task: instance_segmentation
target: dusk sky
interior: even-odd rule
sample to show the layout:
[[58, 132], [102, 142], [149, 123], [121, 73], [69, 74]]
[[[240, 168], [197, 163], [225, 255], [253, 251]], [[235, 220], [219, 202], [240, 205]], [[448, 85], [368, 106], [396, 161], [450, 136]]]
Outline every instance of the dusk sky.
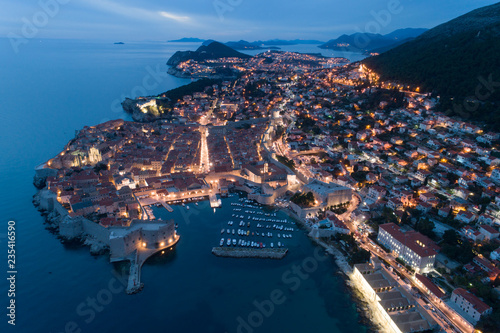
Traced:
[[[480, 7], [498, 2], [491, 0], [358, 0], [349, 1], [343, 0], [207, 0], [145, 0], [141, 1], [119, 0], [30, 0], [28, 1], [3, 1], [0, 16], [0, 32], [5, 37], [12, 33], [22, 36], [23, 27], [29, 22], [36, 25], [39, 30], [36, 38], [59, 38], [104, 39], [128, 41], [153, 40], [161, 41], [185, 37], [211, 38], [223, 41], [243, 39], [250, 40], [279, 38], [284, 39], [312, 39], [329, 40], [345, 33], [364, 32], [375, 32], [388, 33], [396, 29], [409, 27], [420, 28], [430, 28]], [[373, 14], [382, 11], [388, 12], [388, 7], [395, 8], [389, 18], [377, 21]], [[58, 3], [58, 8], [43, 9], [40, 3]]]

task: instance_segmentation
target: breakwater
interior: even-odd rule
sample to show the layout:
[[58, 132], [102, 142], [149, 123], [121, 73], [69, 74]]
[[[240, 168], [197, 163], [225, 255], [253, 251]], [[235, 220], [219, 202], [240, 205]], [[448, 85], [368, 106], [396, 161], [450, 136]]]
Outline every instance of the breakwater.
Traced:
[[251, 248], [250, 249], [244, 248], [231, 248], [215, 247], [211, 250], [213, 254], [220, 257], [245, 258], [252, 258], [275, 259], [281, 259], [285, 257], [288, 251], [288, 248], [276, 248], [278, 249], [266, 248], [267, 249], [261, 248], [257, 249]]

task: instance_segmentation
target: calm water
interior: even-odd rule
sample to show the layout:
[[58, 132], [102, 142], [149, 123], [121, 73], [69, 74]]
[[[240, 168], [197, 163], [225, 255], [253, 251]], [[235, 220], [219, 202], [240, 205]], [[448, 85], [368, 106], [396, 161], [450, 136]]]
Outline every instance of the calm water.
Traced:
[[[239, 199], [235, 197], [224, 200], [223, 207], [215, 212], [203, 204], [188, 211], [177, 206], [173, 213], [154, 209], [157, 217], [174, 218], [179, 225], [180, 241], [174, 251], [150, 259], [143, 268], [142, 279], [146, 286], [141, 293], [130, 296], [123, 292], [111, 293], [122, 287], [115, 277], [126, 271], [126, 265], [111, 265], [106, 256], [92, 257], [87, 248], [64, 245], [44, 227], [42, 218], [30, 202], [35, 191], [32, 185], [33, 167], [55, 155], [73, 136], [75, 130], [111, 119], [128, 118], [119, 108], [117, 102], [128, 96], [159, 93], [190, 81], [152, 73], [166, 70], [165, 61], [178, 49], [196, 49], [197, 44], [129, 43], [122, 45], [101, 42], [32, 40], [17, 54], [13, 53], [7, 40], [0, 39], [0, 157], [1, 193], [0, 251], [6, 253], [6, 223], [11, 219], [16, 221], [17, 242], [16, 327], [7, 326], [4, 309], [0, 317], [0, 332], [70, 332], [74, 324], [83, 332], [237, 332], [239, 316], [247, 323], [249, 318], [255, 327], [240, 328], [239, 332], [362, 332], [366, 329], [359, 325], [356, 309], [331, 260], [317, 261], [313, 256], [315, 248], [302, 232], [295, 232], [288, 257], [280, 261], [246, 259], [238, 260], [214, 257], [210, 252], [211, 247], [219, 243], [221, 226], [231, 217], [232, 209], [229, 203]], [[275, 306], [272, 313], [256, 314], [255, 302], [266, 305], [273, 291], [278, 292], [283, 303]], [[6, 281], [3, 277], [0, 281], [0, 308], [7, 306]], [[305, 262], [311, 273], [300, 278], [291, 270]], [[94, 309], [86, 303], [97, 297], [101, 300]], [[2, 254], [1, 270], [6, 271], [6, 255]], [[312, 46], [308, 52], [320, 50]]]

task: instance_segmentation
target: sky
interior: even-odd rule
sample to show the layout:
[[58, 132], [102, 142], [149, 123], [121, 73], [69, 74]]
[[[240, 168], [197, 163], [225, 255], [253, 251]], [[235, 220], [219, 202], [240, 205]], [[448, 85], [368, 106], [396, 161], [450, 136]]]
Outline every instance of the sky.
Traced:
[[272, 39], [315, 39], [325, 41], [356, 32], [388, 33], [401, 28], [431, 28], [475, 9], [499, 2], [483, 0], [160, 0], [28, 0], [16, 1], [0, 0], [2, 9], [0, 13], [0, 36], [6, 37], [41, 38], [99, 39], [119, 41], [162, 41], [186, 37], [194, 37], [224, 41], [245, 39], [250, 41]]

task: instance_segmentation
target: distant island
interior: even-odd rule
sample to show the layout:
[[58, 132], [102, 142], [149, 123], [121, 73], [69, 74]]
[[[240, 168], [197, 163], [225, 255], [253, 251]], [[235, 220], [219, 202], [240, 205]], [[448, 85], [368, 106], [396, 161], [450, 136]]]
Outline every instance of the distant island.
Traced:
[[344, 34], [336, 39], [333, 39], [317, 47], [324, 49], [330, 49], [344, 51], [367, 53], [378, 53], [386, 51], [413, 39], [425, 32], [428, 29], [421, 29], [407, 28], [405, 29], [399, 29], [385, 35], [368, 33], [356, 33], [349, 35]]
[[274, 46], [266, 46], [262, 44], [251, 43], [247, 41], [242, 40], [238, 41], [231, 41], [224, 44], [236, 50], [267, 50], [272, 49], [276, 50], [281, 48], [280, 47]]
[[167, 61], [167, 65], [171, 66], [175, 66], [182, 62], [189, 60], [193, 60], [198, 61], [223, 58], [229, 57], [245, 59], [243, 58], [249, 58], [252, 56], [245, 54], [241, 53], [219, 42], [213, 41], [209, 44], [200, 46], [196, 51], [178, 51]]
[[323, 44], [323, 41], [313, 40], [302, 40], [298, 39], [292, 40], [286, 40], [272, 39], [274, 40], [258, 41], [250, 42], [243, 40], [237, 41], [231, 41], [224, 44], [238, 50], [258, 50], [281, 49], [277, 46], [297, 45], [304, 44]]
[[[261, 40], [250, 42], [245, 40], [233, 41], [229, 41], [223, 44], [232, 48], [236, 50], [268, 50], [272, 49], [276, 50], [281, 48], [278, 46], [290, 45], [313, 44], [324, 44], [324, 41], [314, 40], [306, 40], [298, 39], [290, 40], [273, 39], [269, 40]], [[174, 40], [170, 40], [167, 42], [190, 43], [203, 43], [207, 45], [214, 41], [210, 39], [209, 40], [191, 37], [185, 37], [183, 38]]]
[[122, 45], [126, 43], [122, 42], [116, 42], [113, 44], [118, 45]]
[[203, 42], [206, 40], [197, 38], [190, 37], [188, 38], [183, 38], [175, 40], [169, 40], [168, 42], [188, 43], [192, 43]]

